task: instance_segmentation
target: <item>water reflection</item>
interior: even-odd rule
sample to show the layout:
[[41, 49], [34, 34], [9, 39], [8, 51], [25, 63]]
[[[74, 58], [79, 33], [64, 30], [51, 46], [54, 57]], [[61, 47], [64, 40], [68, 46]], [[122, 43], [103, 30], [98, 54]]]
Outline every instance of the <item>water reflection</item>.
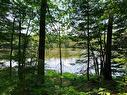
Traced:
[[[77, 63], [78, 58], [69, 58], [65, 59], [67, 58], [62, 58], [62, 62], [63, 72], [67, 72], [79, 74], [80, 72], [80, 74], [85, 72], [87, 68], [87, 63]], [[60, 63], [58, 58], [52, 58], [48, 60], [46, 60], [46, 69], [50, 69], [55, 70], [59, 72], [60, 72]], [[94, 73], [94, 69], [92, 67], [90, 70], [90, 73]]]
[[[76, 60], [78, 60], [76, 58], [72, 58], [64, 59], [63, 57], [62, 62], [63, 72], [77, 73], [80, 72], [81, 68], [85, 65], [83, 64], [76, 64]], [[60, 67], [59, 60], [58, 58], [52, 58], [48, 60], [46, 60], [46, 68], [48, 69], [57, 70], [55, 71], [60, 71]]]
[[[79, 59], [77, 58], [62, 58], [62, 65], [63, 69], [62, 67], [63, 71], [63, 72], [78, 73], [84, 73], [84, 71], [85, 71], [87, 67], [87, 62], [86, 64], [82, 63], [78, 64], [80, 63], [76, 63], [76, 61]], [[47, 59], [45, 62], [45, 67], [46, 69], [55, 70], [58, 72], [60, 71], [60, 63], [59, 58], [49, 58], [51, 59]], [[9, 59], [8, 61], [6, 60], [1, 60], [0, 63], [1, 63], [0, 67], [2, 68], [5, 67], [9, 67], [10, 65]], [[14, 67], [18, 65], [17, 62], [13, 61], [12, 62], [12, 67]], [[91, 70], [92, 72], [94, 71], [92, 70]]]
[[[86, 73], [87, 67], [87, 60], [86, 62], [85, 59], [81, 59], [85, 61], [80, 61], [82, 62], [79, 62], [79, 58], [62, 58], [62, 65], [63, 69], [62, 67], [63, 72], [67, 72], [71, 73], [82, 74]], [[45, 69], [56, 70], [54, 71], [60, 72], [60, 62], [59, 58], [49, 58], [51, 59], [46, 59], [45, 64]], [[0, 68], [2, 68], [9, 67], [10, 65], [10, 64], [9, 60], [1, 60], [0, 63]], [[90, 63], [90, 73], [93, 74], [95, 73], [95, 69], [94, 68], [92, 60]], [[112, 76], [120, 76], [124, 74], [124, 72], [116, 72], [114, 73], [115, 72], [111, 73], [114, 75]], [[29, 61], [26, 63], [30, 63], [30, 64], [26, 66], [32, 66], [30, 65], [34, 66], [36, 62], [32, 62], [32, 63], [28, 62], [31, 60], [30, 59], [26, 60]], [[18, 65], [18, 63], [14, 61], [12, 61], [12, 67], [14, 67]], [[119, 71], [118, 69], [117, 67], [117, 71]], [[113, 67], [112, 68], [113, 70]]]

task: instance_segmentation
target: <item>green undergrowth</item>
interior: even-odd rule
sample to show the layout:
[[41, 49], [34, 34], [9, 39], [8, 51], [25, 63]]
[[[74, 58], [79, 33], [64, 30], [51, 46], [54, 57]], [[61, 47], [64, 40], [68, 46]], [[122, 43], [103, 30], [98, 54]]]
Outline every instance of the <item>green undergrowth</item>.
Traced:
[[[68, 73], [64, 73], [62, 77], [56, 72], [52, 70], [48, 70], [47, 69], [45, 78], [45, 82], [43, 85], [41, 84], [38, 85], [37, 82], [37, 77], [36, 72], [26, 73], [25, 87], [24, 91], [25, 95], [127, 95], [127, 91], [126, 80], [123, 80], [123, 78], [115, 78], [111, 81], [107, 81], [99, 80], [99, 78], [98, 77], [94, 75], [90, 75], [90, 81], [87, 81], [87, 79], [86, 75], [79, 75]], [[20, 89], [22, 88], [19, 84], [17, 76], [17, 72], [15, 71], [13, 71], [13, 77], [11, 80], [10, 78], [8, 74], [10, 74], [9, 73], [8, 69], [1, 69], [0, 72], [0, 95], [24, 95], [22, 94], [21, 94]], [[60, 79], [61, 77], [63, 81], [62, 86], [60, 84]]]

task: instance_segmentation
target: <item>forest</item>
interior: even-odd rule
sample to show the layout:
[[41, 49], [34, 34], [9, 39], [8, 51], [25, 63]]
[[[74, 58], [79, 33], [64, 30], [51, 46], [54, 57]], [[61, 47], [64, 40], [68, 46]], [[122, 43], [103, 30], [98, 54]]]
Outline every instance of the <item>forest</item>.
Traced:
[[127, 0], [0, 0], [0, 95], [127, 95]]

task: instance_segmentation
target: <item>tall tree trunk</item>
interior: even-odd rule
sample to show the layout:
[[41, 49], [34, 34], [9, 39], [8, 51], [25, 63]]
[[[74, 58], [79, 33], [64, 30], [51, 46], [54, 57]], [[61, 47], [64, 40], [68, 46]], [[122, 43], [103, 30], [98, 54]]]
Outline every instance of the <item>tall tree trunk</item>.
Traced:
[[106, 63], [104, 65], [104, 79], [107, 80], [111, 80], [112, 79], [111, 68], [111, 50], [112, 40], [112, 36], [113, 22], [113, 16], [111, 12], [109, 15], [108, 27], [107, 34], [107, 38], [106, 51]]
[[102, 40], [100, 29], [99, 30], [99, 39], [98, 39], [100, 47], [100, 76], [102, 76], [103, 72], [104, 59], [103, 57], [104, 53], [103, 53]]
[[26, 32], [27, 33], [23, 36], [24, 38], [24, 40], [22, 52], [22, 68], [23, 78], [22, 82], [23, 82], [22, 86], [24, 95], [26, 95], [27, 91], [25, 90], [26, 86], [25, 73], [26, 75], [26, 69], [25, 64], [26, 66], [25, 62], [26, 64], [26, 54], [27, 50], [26, 52], [28, 45], [29, 41], [28, 40], [28, 33], [30, 25], [30, 21], [32, 20], [29, 20], [28, 26]]
[[19, 80], [22, 80], [22, 61], [21, 63], [22, 59], [21, 48], [21, 20], [20, 18], [19, 25], [19, 32], [18, 36], [19, 34], [18, 42], [19, 40], [18, 45], [18, 72]]
[[90, 42], [89, 35], [89, 1], [86, 3], [88, 3], [87, 8], [87, 46], [88, 58], [87, 71], [87, 78], [89, 82], [89, 69], [90, 57], [90, 50], [89, 46]]
[[62, 71], [62, 59], [61, 46], [61, 37], [60, 33], [61, 35], [60, 30], [59, 28], [59, 51], [60, 63], [60, 84], [62, 87], [62, 76], [63, 72]]
[[12, 58], [13, 48], [13, 44], [14, 34], [15, 30], [14, 29], [15, 17], [13, 21], [13, 27], [12, 25], [13, 30], [12, 28], [11, 39], [10, 44], [11, 48], [10, 53], [10, 79], [12, 76]]
[[45, 64], [45, 34], [46, 36], [45, 28], [45, 24], [46, 14], [46, 10], [47, 0], [41, 0], [41, 4], [40, 15], [40, 24], [39, 39], [39, 51], [38, 66], [38, 82], [43, 84], [44, 83], [44, 79], [45, 73], [43, 72], [45, 72], [44, 68]]
[[24, 86], [23, 77], [24, 79], [23, 74], [23, 70], [22, 61], [22, 57], [21, 44], [21, 29], [22, 31], [21, 26], [21, 18], [20, 16], [19, 25], [19, 32], [18, 37], [19, 35], [18, 40], [19, 40], [18, 45], [18, 72], [19, 84], [20, 90], [19, 88], [19, 93], [17, 94], [21, 95], [25, 95], [24, 92], [24, 88], [23, 84]]
[[[106, 64], [106, 40], [107, 38], [106, 37], [107, 33], [106, 35], [107, 31], [105, 29], [104, 34], [104, 39], [103, 43], [104, 41], [103, 48], [104, 46], [103, 52], [103, 56], [102, 54], [103, 60], [103, 69], [104, 67], [105, 62]], [[104, 70], [102, 72], [102, 76], [104, 72], [103, 73]], [[105, 27], [107, 27], [106, 25]], [[105, 21], [105, 23], [106, 23], [106, 22]]]
[[[55, 26], [54, 30], [58, 32], [59, 40], [59, 46], [58, 44], [59, 48], [59, 52], [60, 64], [60, 84], [62, 87], [63, 79], [62, 81], [62, 76], [63, 72], [61, 71], [63, 71], [62, 66], [62, 59], [61, 46], [61, 38], [60, 33], [61, 35], [60, 30], [60, 28], [58, 31], [56, 27], [59, 27], [52, 22], [54, 22], [52, 18], [53, 17], [51, 17], [52, 25], [53, 28]], [[49, 9], [48, 4], [47, 6], [47, 10], [50, 16], [51, 16], [50, 12]]]
[[94, 52], [91, 47], [92, 47], [90, 43], [91, 53], [93, 58], [93, 62], [95, 70], [96, 75], [98, 76], [99, 74], [99, 70], [97, 58], [94, 53]]

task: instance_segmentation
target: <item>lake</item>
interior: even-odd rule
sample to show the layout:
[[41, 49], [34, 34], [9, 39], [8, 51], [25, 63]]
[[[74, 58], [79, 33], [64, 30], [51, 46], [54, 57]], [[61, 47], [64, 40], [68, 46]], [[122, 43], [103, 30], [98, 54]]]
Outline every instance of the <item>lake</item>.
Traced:
[[[82, 74], [86, 72], [87, 68], [87, 59], [84, 59], [80, 57], [80, 55], [83, 50], [79, 49], [74, 49], [76, 50], [70, 49], [62, 49], [62, 66], [63, 72], [67, 72], [71, 73]], [[46, 51], [46, 56], [45, 65], [45, 69], [50, 70], [54, 70], [58, 72], [60, 72], [60, 64], [59, 53], [58, 49], [53, 49]], [[10, 65], [10, 64], [9, 60], [1, 60], [0, 63], [4, 63], [2, 64], [0, 64], [1, 69], [2, 68], [9, 67]], [[92, 60], [90, 63], [90, 73], [93, 73], [91, 74], [95, 73], [95, 69], [94, 68]], [[18, 65], [17, 62], [13, 61], [12, 62], [12, 67], [14, 67]], [[121, 73], [113, 73], [118, 75]], [[29, 62], [30, 60], [31, 59], [26, 60]], [[82, 61], [78, 62], [80, 61], [78, 60], [83, 60], [83, 63]]]

